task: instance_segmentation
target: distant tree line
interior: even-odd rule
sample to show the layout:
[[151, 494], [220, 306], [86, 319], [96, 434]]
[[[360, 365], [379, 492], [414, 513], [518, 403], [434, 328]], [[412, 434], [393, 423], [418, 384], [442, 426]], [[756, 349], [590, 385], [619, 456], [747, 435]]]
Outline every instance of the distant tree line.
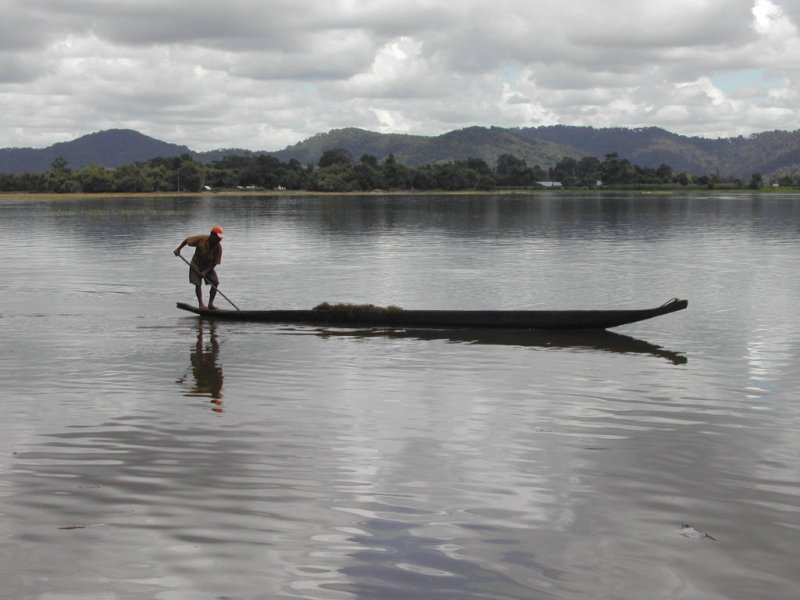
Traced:
[[[346, 149], [334, 148], [324, 152], [316, 164], [303, 165], [296, 160], [282, 161], [268, 155], [229, 156], [205, 165], [187, 154], [172, 158], [157, 158], [144, 162], [125, 165], [113, 169], [92, 165], [74, 171], [63, 158], [56, 159], [46, 173], [0, 174], [0, 191], [13, 192], [76, 193], [107, 193], [196, 192], [205, 189], [278, 189], [335, 192], [386, 190], [494, 190], [508, 188], [535, 188], [555, 182], [566, 188], [687, 186], [718, 187], [760, 187], [764, 184], [762, 175], [755, 173], [748, 183], [715, 175], [694, 176], [684, 172], [676, 172], [667, 163], [654, 168], [635, 165], [612, 152], [604, 157], [564, 158], [547, 170], [509, 154], [503, 154], [493, 166], [478, 158], [430, 164], [414, 168], [401, 164], [391, 155], [382, 161], [366, 153], [356, 161]], [[780, 185], [798, 185], [797, 177], [786, 177], [779, 181]]]

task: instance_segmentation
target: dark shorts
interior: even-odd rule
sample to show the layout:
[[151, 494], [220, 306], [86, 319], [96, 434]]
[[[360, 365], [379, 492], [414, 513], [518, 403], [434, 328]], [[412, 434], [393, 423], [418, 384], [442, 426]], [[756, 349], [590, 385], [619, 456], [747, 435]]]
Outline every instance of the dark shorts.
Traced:
[[[197, 286], [202, 284], [203, 279], [194, 268], [190, 268], [189, 276], [189, 280], [191, 284]], [[213, 270], [204, 278], [211, 282], [214, 286], [218, 286], [219, 282], [217, 274], [215, 270]]]

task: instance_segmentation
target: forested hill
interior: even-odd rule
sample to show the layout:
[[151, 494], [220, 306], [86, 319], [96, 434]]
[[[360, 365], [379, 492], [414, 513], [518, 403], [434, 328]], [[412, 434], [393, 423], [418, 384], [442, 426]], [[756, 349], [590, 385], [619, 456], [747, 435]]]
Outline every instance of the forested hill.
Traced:
[[89, 134], [71, 141], [58, 143], [43, 149], [25, 148], [8, 148], [0, 149], [0, 172], [17, 174], [26, 173], [40, 173], [48, 170], [56, 159], [63, 158], [72, 169], [79, 169], [92, 164], [111, 168], [159, 157], [172, 157], [191, 153], [190, 148], [165, 142], [128, 129], [113, 129]]
[[682, 136], [656, 127], [638, 129], [581, 127], [560, 125], [530, 128], [471, 127], [432, 137], [374, 133], [358, 129], [341, 129], [317, 135], [303, 142], [271, 154], [285, 161], [295, 159], [304, 164], [316, 162], [326, 149], [343, 148], [357, 161], [364, 153], [382, 160], [391, 153], [399, 162], [412, 166], [478, 157], [492, 166], [502, 154], [511, 154], [527, 163], [548, 169], [565, 157], [579, 159], [585, 155], [602, 159], [609, 154], [615, 153], [634, 164], [654, 168], [666, 163], [677, 172], [687, 172], [694, 175], [718, 174], [723, 177], [734, 177], [748, 180], [754, 172], [772, 176], [791, 175], [800, 170], [800, 130], [792, 132], [778, 131], [760, 133], [745, 137], [712, 139]]
[[593, 156], [602, 157], [613, 152], [635, 164], [656, 168], [661, 164], [668, 164], [676, 171], [684, 171], [694, 174], [710, 174], [717, 173], [725, 177], [736, 177], [747, 180], [754, 172], [772, 176], [791, 175], [800, 169], [800, 130], [763, 132], [744, 137], [710, 139], [682, 136], [654, 127], [636, 129], [616, 128], [595, 129], [590, 127], [550, 126], [518, 130], [521, 137], [527, 140], [546, 140], [574, 148]]
[[713, 139], [683, 136], [655, 127], [634, 129], [581, 127], [560, 125], [530, 128], [471, 127], [436, 136], [377, 133], [355, 128], [339, 129], [317, 135], [279, 151], [219, 150], [197, 153], [184, 146], [167, 143], [131, 130], [110, 130], [90, 134], [69, 142], [59, 143], [44, 149], [14, 148], [0, 149], [0, 173], [40, 173], [48, 170], [56, 158], [63, 158], [71, 169], [79, 169], [91, 164], [112, 168], [159, 157], [169, 158], [188, 154], [206, 163], [232, 155], [267, 154], [287, 162], [293, 159], [303, 164], [316, 164], [326, 150], [344, 149], [357, 161], [366, 154], [382, 161], [393, 154], [397, 162], [413, 167], [429, 164], [477, 158], [493, 166], [501, 155], [510, 154], [532, 166], [537, 165], [547, 170], [566, 157], [577, 159], [587, 156], [601, 158], [614, 153], [634, 164], [654, 168], [666, 163], [675, 171], [698, 175], [715, 174], [748, 180], [754, 172], [771, 177], [800, 173], [800, 131], [771, 131], [744, 137]]
[[565, 156], [579, 159], [587, 154], [582, 151], [545, 140], [523, 139], [517, 130], [498, 128], [471, 127], [432, 137], [397, 134], [382, 134], [354, 128], [341, 129], [318, 135], [293, 146], [270, 154], [284, 161], [295, 159], [304, 164], [316, 162], [325, 150], [339, 147], [347, 150], [355, 160], [366, 154], [382, 160], [392, 153], [398, 162], [413, 167], [429, 164], [476, 158], [483, 160], [493, 166], [502, 154], [511, 154], [532, 166], [539, 165], [546, 169], [553, 166]]

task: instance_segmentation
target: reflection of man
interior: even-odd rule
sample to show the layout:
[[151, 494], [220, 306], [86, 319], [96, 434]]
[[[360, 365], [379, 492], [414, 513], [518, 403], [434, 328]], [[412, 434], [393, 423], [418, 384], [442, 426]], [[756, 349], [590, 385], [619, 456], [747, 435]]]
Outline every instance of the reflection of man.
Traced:
[[[194, 387], [190, 390], [189, 395], [210, 396], [213, 404], [222, 405], [223, 370], [218, 363], [219, 344], [216, 334], [216, 323], [204, 323], [201, 319], [198, 323], [197, 338], [195, 348], [191, 353], [191, 368], [195, 383]], [[205, 334], [204, 327], [209, 326], [209, 337], [208, 344], [205, 343]]]
[[173, 253], [178, 257], [184, 246], [195, 247], [195, 252], [191, 262], [189, 277], [191, 283], [195, 286], [198, 303], [200, 308], [205, 308], [202, 299], [202, 284], [204, 279], [211, 285], [208, 308], [215, 309], [214, 300], [216, 296], [219, 282], [215, 267], [221, 264], [223, 231], [222, 227], [214, 226], [208, 235], [196, 235], [187, 237]]

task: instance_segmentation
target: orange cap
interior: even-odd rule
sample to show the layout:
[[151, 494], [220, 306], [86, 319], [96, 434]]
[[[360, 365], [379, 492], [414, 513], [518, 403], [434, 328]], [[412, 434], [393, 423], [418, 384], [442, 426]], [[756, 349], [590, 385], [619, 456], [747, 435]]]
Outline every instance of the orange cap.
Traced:
[[211, 229], [211, 233], [213, 233], [217, 235], [220, 239], [224, 238], [223, 232], [223, 228], [218, 226], [216, 226]]

